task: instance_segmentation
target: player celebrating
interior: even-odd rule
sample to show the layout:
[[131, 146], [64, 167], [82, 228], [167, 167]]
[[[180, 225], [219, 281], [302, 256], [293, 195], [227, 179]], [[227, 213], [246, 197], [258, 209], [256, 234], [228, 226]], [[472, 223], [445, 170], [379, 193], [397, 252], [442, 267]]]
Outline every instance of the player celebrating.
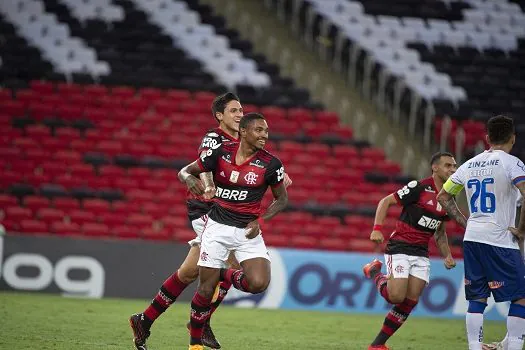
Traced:
[[[204, 325], [209, 317], [212, 307], [211, 302], [215, 287], [220, 280], [224, 280], [232, 284], [236, 288], [245, 292], [260, 293], [266, 289], [270, 281], [270, 259], [261, 234], [263, 224], [285, 208], [287, 204], [288, 197], [284, 183], [284, 168], [279, 159], [263, 149], [268, 139], [268, 126], [263, 116], [257, 113], [249, 113], [242, 118], [240, 124], [240, 142], [219, 144], [211, 148], [196, 161], [183, 168], [179, 173], [179, 179], [188, 186], [189, 190], [198, 195], [204, 193], [204, 188], [196, 176], [203, 172], [212, 171], [217, 188], [215, 204], [209, 213], [202, 236], [201, 251], [199, 262], [199, 285], [191, 303], [190, 328], [190, 350], [203, 350], [202, 334]], [[261, 200], [270, 185], [275, 199], [263, 215], [259, 215], [261, 208]], [[233, 251], [243, 270], [225, 269], [225, 263], [231, 251]]]
[[[517, 158], [509, 154], [515, 142], [514, 124], [512, 118], [504, 116], [497, 116], [490, 119], [487, 124], [487, 139], [490, 149], [465, 162], [458, 170], [444, 185], [438, 196], [438, 200], [450, 216], [466, 228], [464, 243], [465, 293], [469, 304], [466, 319], [466, 325], [469, 350], [482, 350], [483, 340], [483, 315], [487, 302], [487, 298], [492, 294], [496, 302], [511, 301], [507, 319], [507, 350], [521, 350], [524, 344], [525, 324], [525, 265], [517, 242], [525, 237], [525, 206], [522, 205], [520, 220], [517, 228], [513, 227], [516, 214], [517, 187], [523, 196], [525, 192], [525, 164]], [[453, 197], [460, 192], [465, 187], [470, 214], [468, 221], [459, 210]]]
[[428, 256], [428, 243], [433, 234], [441, 255], [445, 258], [444, 262], [447, 269], [455, 267], [455, 261], [451, 255], [445, 230], [446, 213], [437, 201], [436, 196], [443, 184], [456, 170], [456, 163], [451, 153], [442, 152], [434, 154], [431, 160], [432, 176], [419, 181], [412, 181], [395, 193], [388, 195], [380, 201], [376, 213], [374, 226], [370, 238], [374, 242], [382, 243], [384, 239], [381, 229], [389, 207], [397, 203], [404, 207], [396, 225], [396, 229], [391, 235], [385, 250], [385, 259], [387, 266], [387, 275], [381, 273], [382, 263], [377, 259], [364, 266], [363, 270], [366, 277], [373, 280], [381, 294], [387, 302], [395, 305], [386, 317], [381, 330], [368, 349], [390, 349], [384, 343], [399, 329], [417, 304], [420, 296], [429, 281], [430, 263]]
[[[190, 193], [187, 201], [188, 215], [197, 237], [189, 243], [191, 247], [185, 260], [176, 272], [166, 279], [159, 291], [151, 303], [142, 313], [131, 316], [130, 322], [134, 335], [134, 344], [138, 350], [146, 350], [146, 340], [149, 336], [151, 325], [161, 314], [167, 310], [188, 285], [195, 281], [198, 275], [197, 263], [200, 250], [200, 239], [206, 218], [206, 215], [211, 208], [212, 202], [208, 200], [213, 197], [215, 190], [211, 173], [202, 173], [200, 177], [205, 185], [204, 196], [198, 197]], [[209, 131], [204, 137], [199, 148], [199, 154], [204, 153], [209, 149], [224, 142], [237, 140], [240, 120], [243, 116], [243, 110], [238, 97], [232, 93], [226, 93], [216, 97], [212, 104], [212, 114], [219, 123], [219, 127]], [[203, 329], [203, 343], [210, 348], [217, 349], [221, 347], [210, 326], [209, 318]], [[230, 283], [224, 281], [220, 283], [217, 297], [213, 304], [214, 311], [224, 298], [231, 285]], [[232, 260], [234, 266], [239, 264]]]

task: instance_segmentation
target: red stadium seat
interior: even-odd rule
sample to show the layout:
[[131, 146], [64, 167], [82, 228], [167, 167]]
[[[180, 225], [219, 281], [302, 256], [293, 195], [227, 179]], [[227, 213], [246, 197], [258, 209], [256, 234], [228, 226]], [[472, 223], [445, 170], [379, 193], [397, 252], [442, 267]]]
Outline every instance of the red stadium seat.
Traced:
[[290, 238], [284, 235], [280, 234], [268, 234], [264, 233], [263, 236], [266, 245], [272, 247], [288, 247], [290, 243]]
[[319, 244], [317, 239], [313, 237], [299, 236], [293, 236], [291, 240], [291, 246], [296, 248], [305, 249], [315, 249], [319, 247]]
[[53, 205], [56, 209], [65, 210], [63, 211], [70, 210], [75, 210], [80, 208], [80, 202], [77, 200], [73, 198], [55, 198], [53, 201]]
[[15, 207], [16, 206], [18, 205], [18, 201], [16, 197], [7, 195], [5, 194], [0, 194], [0, 208], [5, 208], [11, 206]]
[[348, 250], [349, 245], [347, 240], [340, 238], [322, 238], [324, 239], [320, 239], [319, 244], [320, 242], [320, 248], [323, 249], [333, 251], [341, 251]]
[[92, 84], [94, 85], [86, 85], [83, 90], [84, 94], [92, 98], [96, 98], [104, 96], [109, 94], [108, 88], [104, 86], [100, 85], [96, 85]]
[[[87, 107], [89, 108], [85, 108], [84, 113], [85, 117], [92, 121], [96, 123], [107, 119], [107, 110], [104, 109], [99, 107]], [[98, 131], [96, 130], [88, 130], [87, 133], [91, 132], [94, 133], [98, 133]]]
[[43, 149], [52, 153], [58, 152], [58, 151], [66, 149], [69, 147], [69, 141], [65, 141], [61, 139], [55, 138], [46, 138], [48, 139], [43, 139], [40, 143], [40, 145]]
[[361, 232], [371, 232], [374, 221], [374, 218], [370, 217], [355, 215], [348, 215], [350, 216], [346, 216], [344, 220], [347, 226], [355, 229]]
[[97, 150], [110, 156], [114, 156], [122, 153], [123, 149], [122, 143], [118, 141], [99, 141], [96, 146]]
[[31, 219], [33, 214], [31, 210], [28, 208], [19, 207], [15, 206], [10, 206], [5, 209], [6, 217], [6, 219], [16, 221], [20, 221], [24, 219]]
[[86, 179], [87, 185], [89, 187], [95, 189], [103, 189], [111, 187], [111, 181], [107, 178], [100, 176], [93, 176]]
[[183, 229], [184, 228], [188, 228], [189, 226], [189, 221], [187, 217], [183, 216], [178, 216], [174, 215], [176, 216], [167, 216], [163, 218], [161, 220], [164, 226], [173, 230]]
[[113, 182], [114, 187], [118, 188], [125, 192], [130, 190], [139, 189], [140, 187], [139, 183], [137, 180], [130, 178], [124, 177], [126, 178], [116, 177]]
[[41, 208], [43, 209], [39, 209], [37, 213], [37, 217], [41, 220], [48, 223], [62, 221], [64, 220], [65, 214], [63, 210], [52, 208]]
[[152, 172], [150, 169], [146, 168], [132, 168], [127, 171], [127, 173], [128, 177], [134, 180], [136, 180], [140, 182], [146, 179], [150, 179], [153, 175], [153, 174], [157, 172]]
[[51, 232], [56, 234], [63, 235], [76, 235], [80, 233], [80, 227], [78, 224], [74, 223], [66, 223], [61, 221], [59, 222], [55, 222], [51, 224], [50, 229]]
[[170, 240], [171, 238], [171, 231], [167, 229], [160, 229], [148, 228], [142, 230], [142, 234], [145, 239], [160, 240]]
[[160, 99], [164, 97], [165, 93], [163, 90], [155, 88], [143, 88], [138, 91], [139, 96], [144, 99], [151, 101], [154, 101]]
[[68, 83], [60, 83], [56, 85], [59, 95], [64, 95], [77, 94], [82, 93], [82, 89], [81, 85]]
[[[134, 97], [136, 93], [136, 92], [133, 88], [124, 86], [117, 86], [111, 88], [111, 97], [116, 97], [128, 99]], [[144, 88], [142, 91], [145, 90]]]
[[177, 90], [171, 89], [173, 90], [168, 90], [166, 94], [166, 97], [173, 101], [179, 102], [191, 100], [192, 98], [191, 94], [189, 91], [185, 90]]
[[53, 83], [45, 81], [34, 80], [30, 82], [30, 88], [34, 91], [42, 95], [49, 95], [54, 93], [55, 88]]
[[361, 231], [349, 225], [342, 225], [333, 229], [333, 236], [341, 238], [347, 240], [362, 236], [364, 231]]
[[81, 225], [85, 223], [91, 223], [95, 222], [96, 218], [94, 214], [90, 212], [82, 210], [73, 210], [68, 213], [68, 216], [71, 222]]
[[109, 212], [110, 208], [110, 206], [109, 202], [99, 199], [86, 199], [85, 201], [84, 199], [82, 206], [84, 210], [97, 214], [106, 213], [104, 212]]
[[85, 179], [69, 175], [70, 174], [64, 174], [55, 177], [54, 183], [58, 184], [62, 186], [67, 189], [70, 189], [77, 188], [85, 186]]
[[75, 164], [70, 166], [69, 168], [69, 172], [72, 176], [85, 179], [89, 178], [95, 175], [93, 168], [91, 165], [85, 164], [79, 163], [81, 164]]
[[27, 136], [35, 140], [39, 140], [44, 138], [51, 137], [51, 133], [50, 129], [43, 125], [31, 125], [26, 128], [26, 132]]
[[56, 113], [56, 107], [52, 104], [51, 104], [46, 101], [47, 102], [34, 102], [30, 104], [29, 109], [29, 113], [34, 120], [40, 121], [48, 117], [53, 117]]
[[142, 206], [142, 210], [145, 215], [149, 215], [156, 219], [159, 219], [169, 213], [169, 207], [165, 206], [161, 204], [151, 203], [146, 203]]
[[273, 120], [271, 121], [278, 120], [282, 120], [286, 118], [287, 114], [285, 109], [277, 107], [269, 106], [268, 107], [264, 107], [260, 109], [260, 112], [264, 115], [267, 120]]
[[26, 109], [25, 104], [19, 101], [12, 101], [6, 100], [2, 102], [2, 111], [7, 114], [11, 116], [19, 117], [20, 116], [24, 116], [25, 114]]
[[29, 161], [34, 161], [40, 163], [46, 159], [50, 159], [52, 154], [50, 151], [42, 149], [30, 149], [25, 152], [25, 159]]
[[113, 179], [120, 178], [125, 176], [125, 171], [121, 168], [116, 166], [110, 165], [106, 165], [108, 166], [103, 166], [99, 168], [99, 172], [100, 176], [109, 177], [107, 178]]
[[16, 92], [16, 100], [17, 100], [23, 103], [27, 106], [33, 102], [40, 102], [41, 98], [40, 94], [33, 92], [35, 91], [29, 90], [19, 90], [17, 91]]
[[153, 221], [155, 221], [153, 217], [149, 215], [139, 214], [131, 214], [127, 219], [127, 223], [130, 225], [138, 227], [151, 227]]
[[121, 225], [112, 228], [111, 231], [113, 235], [119, 238], [140, 238], [141, 236], [141, 232], [137, 228], [125, 225]]
[[287, 115], [288, 119], [298, 121], [302, 123], [309, 122], [314, 120], [312, 113], [309, 109], [301, 108], [290, 108]]
[[121, 213], [107, 212], [101, 212], [98, 216], [98, 220], [102, 223], [106, 225], [111, 228], [122, 226], [126, 226], [126, 216], [122, 215]]
[[39, 233], [47, 233], [48, 231], [48, 225], [44, 222], [36, 220], [31, 220], [25, 219], [27, 220], [22, 220], [20, 223], [20, 231], [26, 233], [38, 234]]
[[378, 245], [368, 239], [354, 239], [349, 241], [349, 249], [350, 251], [359, 252], [373, 252], [380, 249]]
[[79, 119], [83, 114], [83, 109], [82, 107], [75, 104], [62, 104], [64, 105], [59, 105], [56, 110], [56, 115], [60, 118], [66, 120], [70, 120]]
[[59, 150], [61, 151], [57, 151], [54, 155], [54, 159], [57, 161], [67, 164], [76, 164], [81, 162], [82, 160], [82, 156], [79, 152], [68, 150]]
[[323, 111], [319, 111], [315, 113], [315, 118], [318, 123], [330, 126], [331, 127], [338, 125], [340, 121], [339, 117], [336, 112]]
[[172, 233], [173, 238], [181, 243], [185, 243], [193, 239], [195, 239], [196, 235], [194, 231], [192, 229], [184, 228], [180, 228], [178, 229]]
[[137, 204], [129, 202], [123, 201], [116, 201], [112, 203], [112, 210], [114, 213], [118, 213], [124, 215], [131, 214], [129, 213], [139, 212], [140, 208]]
[[96, 223], [86, 223], [82, 225], [82, 233], [87, 236], [93, 236], [97, 237], [104, 236], [110, 236], [110, 231], [107, 225]]
[[151, 191], [157, 193], [165, 191], [169, 188], [170, 184], [167, 182], [162, 180], [156, 179], [148, 179], [143, 181], [142, 186], [145, 190]]
[[[36, 211], [42, 208], [49, 208], [51, 203], [48, 198], [36, 196], [25, 196], [24, 199], [23, 204], [24, 202], [24, 207], [26, 207], [32, 210], [32, 211]], [[2, 206], [1, 204], [0, 202], [0, 206]]]

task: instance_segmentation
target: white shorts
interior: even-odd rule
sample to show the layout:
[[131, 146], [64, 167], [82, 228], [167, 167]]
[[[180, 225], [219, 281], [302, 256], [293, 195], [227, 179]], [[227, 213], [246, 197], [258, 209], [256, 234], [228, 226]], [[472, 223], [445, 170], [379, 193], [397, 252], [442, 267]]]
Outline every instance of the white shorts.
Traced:
[[264, 258], [270, 261], [269, 254], [261, 234], [252, 239], [245, 238], [246, 228], [239, 228], [215, 222], [208, 218], [202, 236], [200, 257], [197, 265], [200, 266], [214, 268], [223, 268], [227, 266], [226, 262], [231, 252], [233, 252], [236, 258], [239, 263], [246, 260], [256, 258]]
[[187, 242], [191, 246], [199, 246], [201, 242], [201, 239], [202, 235], [206, 222], [208, 219], [207, 213], [199, 218], [194, 220], [191, 222], [193, 229], [196, 233], [197, 237]]
[[407, 278], [411, 275], [424, 281], [429, 284], [430, 270], [430, 262], [429, 258], [417, 256], [413, 256], [404, 254], [397, 254], [391, 255], [385, 254], [385, 261], [387, 269], [387, 275], [396, 278]]

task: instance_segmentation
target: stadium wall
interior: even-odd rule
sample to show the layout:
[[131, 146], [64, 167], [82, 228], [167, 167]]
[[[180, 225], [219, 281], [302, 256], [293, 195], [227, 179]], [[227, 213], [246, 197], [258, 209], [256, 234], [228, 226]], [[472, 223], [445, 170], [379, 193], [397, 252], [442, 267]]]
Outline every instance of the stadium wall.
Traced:
[[[187, 245], [135, 240], [110, 240], [39, 236], [8, 235], [0, 238], [0, 290], [33, 291], [96, 298], [106, 297], [151, 298], [163, 281], [183, 260], [188, 250]], [[224, 302], [240, 307], [251, 307], [313, 310], [358, 313], [376, 313], [383, 314], [390, 308], [378, 294], [374, 285], [362, 276], [361, 267], [375, 256], [369, 254], [343, 253], [286, 249], [269, 249], [272, 260], [272, 281], [268, 290], [264, 294], [250, 295], [232, 289]], [[459, 318], [464, 316], [467, 305], [464, 298], [463, 281], [463, 262], [459, 260], [456, 269], [449, 271], [445, 269], [441, 259], [432, 259], [431, 281], [424, 293], [413, 315], [419, 316], [445, 318]], [[486, 315], [487, 319], [504, 320], [508, 307], [506, 303], [496, 304], [491, 300]], [[195, 288], [188, 288], [178, 300], [185, 301], [190, 300]]]

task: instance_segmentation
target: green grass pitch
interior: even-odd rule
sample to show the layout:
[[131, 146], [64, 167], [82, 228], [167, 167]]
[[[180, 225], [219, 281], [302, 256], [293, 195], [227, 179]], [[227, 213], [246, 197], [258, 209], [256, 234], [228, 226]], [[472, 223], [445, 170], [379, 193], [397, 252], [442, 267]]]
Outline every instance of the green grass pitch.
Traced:
[[[110, 299], [96, 300], [69, 298], [40, 294], [21, 294], [0, 292], [0, 349], [32, 350], [133, 349], [128, 317], [133, 313], [142, 311], [149, 301], [143, 300]], [[383, 321], [383, 316], [356, 314], [277, 310], [245, 309], [222, 306], [213, 317], [214, 330], [224, 349], [276, 350], [301, 349], [314, 350], [365, 349], [377, 333]], [[434, 350], [467, 349], [463, 320], [451, 320], [420, 318], [412, 317], [388, 343], [396, 350]], [[148, 343], [150, 350], [187, 349], [188, 336], [185, 325], [189, 317], [189, 303], [176, 303], [154, 325]], [[505, 332], [505, 324], [501, 322], [485, 322], [485, 339], [492, 341], [501, 339]]]

